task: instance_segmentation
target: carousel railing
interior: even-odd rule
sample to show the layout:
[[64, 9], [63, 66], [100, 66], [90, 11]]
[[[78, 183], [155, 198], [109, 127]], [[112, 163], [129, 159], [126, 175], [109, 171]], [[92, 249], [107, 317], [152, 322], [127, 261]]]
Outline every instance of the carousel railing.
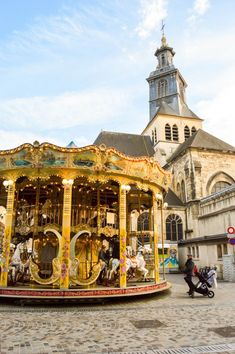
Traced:
[[[22, 234], [29, 232], [35, 226], [36, 214], [36, 210], [35, 205], [19, 207], [16, 210], [16, 218], [15, 225], [16, 231]], [[38, 212], [38, 226], [45, 226], [48, 224], [53, 224], [62, 225], [63, 204], [53, 204], [47, 207], [40, 205]]]
[[[76, 205], [72, 205], [72, 209], [71, 213], [72, 215], [71, 222], [71, 226], [74, 226], [84, 224], [88, 225], [91, 227], [97, 227], [97, 222], [98, 208], [96, 207], [84, 206]], [[103, 207], [100, 207], [99, 211], [100, 213], [100, 219], [101, 227], [107, 226], [111, 226], [115, 229], [118, 229], [118, 217], [115, 209]]]
[[44, 226], [48, 224], [53, 224], [62, 225], [63, 209], [63, 205], [61, 204], [54, 204], [50, 206], [45, 208], [46, 207], [41, 207], [39, 210], [39, 226]]

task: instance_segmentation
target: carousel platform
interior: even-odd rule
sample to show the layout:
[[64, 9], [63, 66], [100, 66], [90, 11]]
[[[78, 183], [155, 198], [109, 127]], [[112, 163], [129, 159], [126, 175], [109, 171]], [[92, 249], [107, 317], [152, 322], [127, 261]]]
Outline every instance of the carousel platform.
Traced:
[[57, 299], [67, 299], [65, 300], [74, 299], [72, 300], [79, 299], [96, 299], [115, 298], [132, 297], [156, 293], [168, 290], [172, 285], [164, 279], [157, 284], [147, 284], [145, 283], [128, 286], [129, 287], [123, 289], [114, 287], [86, 288], [88, 289], [69, 289], [65, 290], [59, 289], [54, 289], [50, 288], [46, 289], [22, 287], [14, 287], [0, 288], [0, 298], [5, 298], [32, 299], [42, 299], [48, 300]]

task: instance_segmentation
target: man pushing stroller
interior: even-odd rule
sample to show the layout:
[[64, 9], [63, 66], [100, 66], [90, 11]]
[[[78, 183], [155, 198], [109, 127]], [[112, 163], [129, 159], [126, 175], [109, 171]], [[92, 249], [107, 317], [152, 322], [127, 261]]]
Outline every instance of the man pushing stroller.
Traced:
[[[215, 282], [216, 278], [216, 268], [212, 270], [215, 272], [210, 272], [209, 273], [210, 269], [209, 267], [207, 272], [198, 272], [197, 267], [194, 263], [192, 259], [192, 255], [188, 253], [188, 258], [185, 264], [185, 267], [183, 271], [186, 275], [184, 278], [189, 287], [188, 295], [194, 298], [194, 294], [195, 292], [204, 295], [202, 296], [207, 296], [210, 298], [214, 297], [214, 291], [208, 289], [212, 287], [212, 283]], [[194, 275], [200, 280], [195, 285], [192, 281], [193, 274]]]
[[184, 267], [183, 274], [184, 272], [186, 276], [184, 278], [185, 282], [188, 284], [189, 288], [188, 294], [193, 298], [194, 297], [194, 293], [195, 287], [192, 281], [192, 277], [194, 273], [194, 266], [195, 266], [192, 258], [192, 254], [188, 254], [187, 256], [188, 258], [185, 264], [185, 269]]

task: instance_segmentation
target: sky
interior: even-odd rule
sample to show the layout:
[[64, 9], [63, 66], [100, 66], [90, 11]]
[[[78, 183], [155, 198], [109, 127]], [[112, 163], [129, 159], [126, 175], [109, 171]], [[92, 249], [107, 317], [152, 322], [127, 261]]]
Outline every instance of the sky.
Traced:
[[0, 0], [0, 149], [13, 148], [23, 143], [37, 140], [41, 143], [47, 141], [64, 147], [72, 140], [79, 146], [91, 145], [101, 130], [140, 134], [149, 121], [148, 102], [148, 84], [146, 80], [150, 72], [156, 69], [155, 49], [160, 46], [162, 19], [165, 23], [165, 33], [168, 43], [175, 51], [174, 64], [181, 72], [188, 85], [186, 94], [188, 106], [204, 121], [204, 130], [234, 146], [235, 124], [235, 109], [233, 103], [235, 99], [235, 0], [62, 0]]

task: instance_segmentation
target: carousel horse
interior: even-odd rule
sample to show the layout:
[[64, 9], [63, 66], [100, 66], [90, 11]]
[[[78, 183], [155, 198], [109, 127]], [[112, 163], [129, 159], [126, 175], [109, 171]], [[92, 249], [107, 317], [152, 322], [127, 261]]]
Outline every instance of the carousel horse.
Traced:
[[133, 254], [132, 248], [131, 246], [127, 246], [127, 259], [130, 259], [131, 265], [129, 269], [132, 271], [132, 277], [136, 276], [135, 275], [135, 270], [140, 272], [143, 276], [144, 280], [148, 279], [147, 278], [148, 270], [145, 266], [146, 266], [146, 262], [144, 258], [144, 254], [148, 251], [142, 246], [138, 248], [137, 254], [135, 257]]
[[[116, 258], [111, 258], [109, 261], [108, 267], [107, 274], [106, 276], [108, 280], [111, 280], [113, 275], [117, 274], [118, 269], [120, 265], [120, 260]], [[129, 274], [129, 271], [135, 267], [130, 257], [129, 256], [129, 252], [128, 247], [130, 246], [127, 246], [126, 253], [126, 273]]]
[[111, 258], [109, 261], [108, 268], [106, 276], [108, 280], [111, 280], [113, 275], [117, 274], [117, 271], [119, 267], [120, 263], [119, 259], [115, 258]]
[[16, 282], [21, 280], [24, 281], [27, 274], [29, 270], [29, 259], [32, 252], [32, 238], [30, 238], [30, 239], [24, 242], [20, 242], [17, 246], [13, 245], [11, 250], [13, 254], [10, 261], [9, 268], [9, 281], [15, 284]]

